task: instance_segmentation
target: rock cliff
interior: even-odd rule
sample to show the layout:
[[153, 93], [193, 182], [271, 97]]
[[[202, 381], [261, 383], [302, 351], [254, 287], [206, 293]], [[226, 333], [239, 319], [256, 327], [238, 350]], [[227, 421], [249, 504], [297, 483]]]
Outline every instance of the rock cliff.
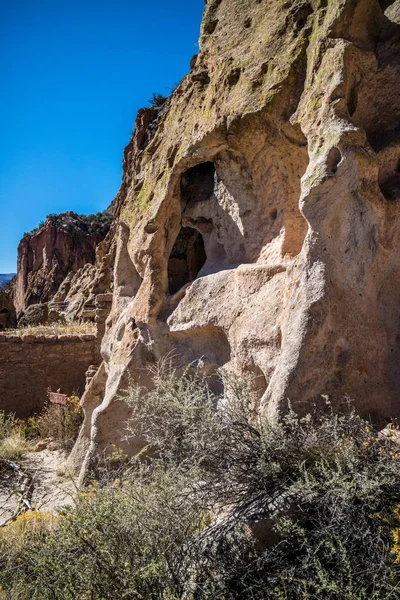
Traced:
[[28, 322], [42, 323], [55, 318], [59, 318], [60, 312], [70, 318], [76, 317], [87, 301], [94, 300], [91, 287], [95, 279], [96, 249], [108, 233], [113, 215], [107, 211], [87, 217], [70, 212], [58, 215], [50, 215], [39, 228], [24, 236], [18, 247], [18, 265], [14, 296], [14, 302], [17, 314]]
[[299, 412], [327, 393], [335, 404], [350, 396], [361, 413], [381, 422], [400, 415], [400, 248], [400, 48], [399, 3], [382, 0], [208, 0], [201, 29], [199, 54], [191, 60], [191, 71], [162, 108], [139, 111], [134, 136], [125, 151], [123, 183], [117, 198], [113, 238], [116, 249], [113, 304], [102, 345], [103, 363], [84, 394], [85, 424], [70, 460], [72, 466], [86, 465], [94, 453], [114, 442], [132, 453], [137, 447], [135, 440], [123, 441], [127, 409], [120, 395], [131, 379], [149, 386], [147, 367], [169, 353], [176, 367], [195, 361], [210, 377], [222, 370], [255, 374], [259, 413], [276, 417], [287, 410], [289, 400]]
[[15, 280], [9, 280], [7, 284], [0, 288], [0, 330], [8, 329], [15, 327], [17, 323], [15, 307], [14, 308], [13, 298], [14, 292]]

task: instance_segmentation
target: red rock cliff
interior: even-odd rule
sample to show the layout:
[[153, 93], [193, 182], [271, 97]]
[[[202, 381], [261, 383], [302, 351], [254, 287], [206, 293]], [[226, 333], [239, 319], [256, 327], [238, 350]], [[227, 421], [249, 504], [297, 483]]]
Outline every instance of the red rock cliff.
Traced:
[[25, 235], [18, 247], [18, 262], [14, 301], [17, 314], [23, 312], [28, 306], [49, 301], [56, 293], [58, 289], [67, 276], [77, 271], [87, 264], [94, 264], [96, 256], [96, 247], [103, 239], [109, 228], [111, 219], [110, 215], [104, 214], [91, 217], [83, 217], [71, 212], [60, 215], [50, 215], [41, 227], [29, 234]]

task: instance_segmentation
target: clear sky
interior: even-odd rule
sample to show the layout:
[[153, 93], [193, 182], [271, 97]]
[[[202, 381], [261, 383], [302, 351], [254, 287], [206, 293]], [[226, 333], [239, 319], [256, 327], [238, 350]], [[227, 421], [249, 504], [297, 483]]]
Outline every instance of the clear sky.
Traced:
[[16, 250], [23, 233], [32, 229], [49, 214], [70, 211], [87, 214], [104, 210], [115, 196], [120, 184], [123, 148], [129, 140], [137, 110], [146, 105], [153, 92], [169, 95], [170, 90], [189, 70], [189, 60], [196, 52], [204, 0], [20, 0], [0, 3], [0, 273], [14, 272], [16, 268]]

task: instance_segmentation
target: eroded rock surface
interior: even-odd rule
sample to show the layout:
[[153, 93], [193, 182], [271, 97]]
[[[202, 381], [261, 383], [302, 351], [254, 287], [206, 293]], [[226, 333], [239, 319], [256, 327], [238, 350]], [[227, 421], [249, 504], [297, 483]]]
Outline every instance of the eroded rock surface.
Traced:
[[0, 331], [6, 329], [11, 328], [16, 326], [17, 319], [16, 318], [16, 313], [13, 301], [15, 281], [15, 279], [3, 287], [0, 288]]
[[18, 252], [18, 267], [14, 293], [14, 302], [17, 315], [23, 318], [25, 324], [37, 324], [49, 322], [62, 318], [68, 320], [82, 316], [86, 302], [90, 307], [94, 302], [94, 292], [96, 277], [94, 265], [96, 261], [96, 250], [109, 231], [112, 219], [111, 212], [105, 211], [104, 213], [87, 217], [70, 212], [58, 215], [50, 215], [38, 229], [24, 236], [19, 245]]
[[128, 412], [120, 393], [131, 380], [150, 385], [146, 366], [169, 353], [177, 367], [197, 360], [208, 375], [224, 370], [256, 375], [260, 413], [275, 417], [287, 410], [289, 399], [296, 410], [304, 411], [326, 393], [338, 404], [348, 394], [359, 412], [381, 422], [400, 415], [400, 265], [399, 261], [400, 229], [400, 50], [399, 3], [370, 0], [208, 0], [201, 29], [200, 52], [191, 62], [191, 70], [160, 112], [154, 109], [139, 112], [134, 136], [125, 151], [123, 183], [116, 202], [114, 292], [112, 308], [102, 346], [103, 365], [85, 392], [86, 423], [69, 463], [86, 467], [92, 455], [113, 442], [135, 452], [137, 440], [124, 441], [124, 426]]

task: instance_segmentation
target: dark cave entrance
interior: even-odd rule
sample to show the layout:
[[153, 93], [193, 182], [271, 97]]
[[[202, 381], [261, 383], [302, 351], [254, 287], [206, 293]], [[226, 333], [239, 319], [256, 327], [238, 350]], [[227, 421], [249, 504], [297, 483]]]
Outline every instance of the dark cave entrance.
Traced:
[[190, 202], [196, 203], [208, 200], [212, 196], [214, 191], [216, 174], [214, 162], [205, 162], [189, 169], [182, 175], [181, 182], [181, 196], [184, 203], [186, 204]]
[[0, 330], [8, 329], [10, 317], [10, 312], [8, 309], [4, 308], [0, 310]]
[[174, 294], [181, 288], [195, 279], [206, 261], [207, 256], [205, 251], [203, 238], [200, 232], [190, 227], [183, 227], [178, 236], [172, 249], [168, 264], [168, 277], [169, 293]]

